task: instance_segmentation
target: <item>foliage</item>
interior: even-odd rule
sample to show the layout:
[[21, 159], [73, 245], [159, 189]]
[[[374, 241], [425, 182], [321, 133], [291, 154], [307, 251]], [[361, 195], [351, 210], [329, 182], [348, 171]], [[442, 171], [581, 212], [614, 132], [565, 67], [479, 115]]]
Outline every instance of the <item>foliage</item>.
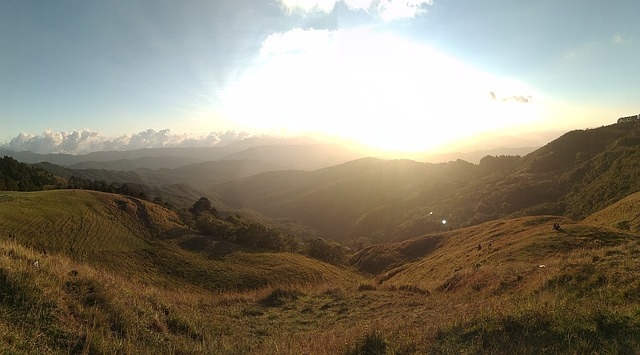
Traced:
[[237, 216], [233, 215], [223, 218], [215, 214], [200, 214], [196, 219], [195, 226], [201, 234], [213, 237], [217, 240], [230, 242], [247, 248], [277, 251], [282, 251], [297, 252], [299, 243], [296, 237], [290, 234], [284, 236], [278, 229], [267, 227], [260, 223], [247, 221]]
[[[139, 198], [146, 200], [151, 200], [148, 187], [140, 184], [126, 183], [116, 183], [114, 182], [108, 183], [104, 181], [93, 181], [81, 178], [72, 175], [68, 180], [67, 189], [82, 189], [103, 192], [112, 193]], [[163, 202], [161, 198], [158, 202]]]
[[198, 201], [197, 200], [189, 210], [190, 213], [192, 213], [194, 219], [198, 218], [201, 215], [205, 213], [210, 213], [217, 214], [217, 210], [213, 207], [211, 201], [205, 197], [201, 197]]
[[346, 260], [347, 251], [346, 248], [338, 243], [325, 240], [321, 238], [316, 238], [306, 242], [306, 253], [311, 257], [334, 264], [343, 264]]
[[51, 174], [42, 169], [32, 167], [24, 163], [21, 163], [10, 157], [6, 156], [0, 159], [0, 191], [38, 191], [57, 186], [58, 182]]

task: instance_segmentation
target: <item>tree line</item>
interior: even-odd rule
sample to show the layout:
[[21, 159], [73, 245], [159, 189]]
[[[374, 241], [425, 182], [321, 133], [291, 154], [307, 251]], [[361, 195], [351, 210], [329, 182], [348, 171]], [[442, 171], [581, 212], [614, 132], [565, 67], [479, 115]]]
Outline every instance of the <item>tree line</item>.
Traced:
[[247, 248], [274, 251], [285, 251], [305, 254], [314, 258], [335, 264], [345, 263], [347, 248], [337, 243], [318, 238], [302, 241], [293, 234], [284, 234], [275, 228], [268, 227], [260, 223], [244, 220], [240, 216], [232, 214], [225, 217], [221, 216], [217, 210], [206, 197], [201, 197], [189, 210], [195, 223], [195, 227], [199, 233], [221, 241], [227, 241]]
[[19, 162], [11, 157], [5, 156], [0, 160], [0, 191], [37, 191], [49, 188], [59, 187], [60, 183], [53, 175], [42, 169], [32, 167], [27, 164]]

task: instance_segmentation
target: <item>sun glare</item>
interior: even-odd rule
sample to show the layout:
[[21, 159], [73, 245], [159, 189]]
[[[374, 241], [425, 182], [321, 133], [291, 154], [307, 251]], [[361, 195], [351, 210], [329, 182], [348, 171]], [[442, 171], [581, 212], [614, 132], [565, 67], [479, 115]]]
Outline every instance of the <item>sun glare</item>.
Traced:
[[432, 148], [454, 139], [512, 125], [523, 125], [536, 119], [540, 113], [537, 95], [525, 86], [515, 81], [499, 78], [480, 72], [449, 56], [389, 34], [379, 33], [371, 30], [335, 31], [298, 30], [269, 37], [264, 41], [261, 55], [254, 67], [224, 93], [223, 99], [224, 111], [229, 118], [260, 130], [286, 130], [291, 133], [320, 132], [358, 141], [380, 149], [399, 151], [414, 151]]

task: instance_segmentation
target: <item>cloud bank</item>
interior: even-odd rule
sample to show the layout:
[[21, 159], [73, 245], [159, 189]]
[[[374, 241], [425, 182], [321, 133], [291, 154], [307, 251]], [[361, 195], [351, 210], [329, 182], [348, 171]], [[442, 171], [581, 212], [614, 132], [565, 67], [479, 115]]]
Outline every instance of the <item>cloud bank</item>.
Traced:
[[414, 18], [415, 16], [426, 12], [426, 5], [433, 5], [433, 0], [335, 0], [280, 0], [282, 6], [290, 13], [301, 12], [305, 13], [314, 12], [321, 12], [328, 13], [332, 11], [339, 2], [345, 3], [346, 7], [353, 11], [364, 11], [372, 14], [376, 14], [385, 21], [390, 21], [405, 18]]
[[207, 135], [176, 134], [167, 129], [157, 131], [153, 129], [114, 138], [105, 136], [98, 132], [86, 129], [80, 131], [66, 132], [59, 132], [48, 130], [39, 135], [27, 133], [21, 133], [7, 143], [0, 145], [0, 148], [15, 151], [28, 151], [43, 154], [50, 153], [83, 154], [98, 151], [118, 151], [150, 148], [173, 147], [205, 147], [219, 145], [225, 145], [249, 137], [249, 133], [232, 131], [220, 132], [212, 132]]

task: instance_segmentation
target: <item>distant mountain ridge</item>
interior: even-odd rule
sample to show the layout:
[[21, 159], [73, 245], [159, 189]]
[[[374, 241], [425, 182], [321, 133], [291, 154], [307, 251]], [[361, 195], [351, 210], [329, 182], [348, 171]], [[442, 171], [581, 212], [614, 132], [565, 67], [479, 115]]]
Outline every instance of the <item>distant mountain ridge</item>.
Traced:
[[462, 161], [436, 164], [428, 164], [405, 160], [386, 161], [373, 159], [363, 159], [311, 172], [289, 172], [265, 173], [218, 185], [210, 190], [210, 194], [233, 208], [251, 208], [271, 217], [291, 218], [317, 229], [323, 235], [343, 241], [366, 237], [379, 242], [405, 238], [449, 227], [456, 228], [480, 223], [498, 218], [546, 214], [566, 215], [572, 218], [580, 219], [640, 189], [640, 130], [635, 122], [623, 122], [594, 129], [571, 131], [524, 157], [485, 157], [477, 165]]
[[170, 168], [176, 168], [190, 164], [224, 160], [259, 160], [276, 165], [280, 165], [282, 169], [295, 169], [312, 170], [341, 163], [362, 156], [357, 150], [348, 149], [341, 145], [319, 142], [310, 138], [288, 138], [252, 137], [223, 146], [201, 147], [174, 147], [152, 148], [123, 151], [101, 151], [80, 155], [62, 154], [40, 154], [29, 152], [16, 152], [0, 148], [0, 156], [10, 156], [19, 161], [32, 164], [46, 162], [76, 169], [100, 169], [129, 171], [141, 168], [151, 169]]

